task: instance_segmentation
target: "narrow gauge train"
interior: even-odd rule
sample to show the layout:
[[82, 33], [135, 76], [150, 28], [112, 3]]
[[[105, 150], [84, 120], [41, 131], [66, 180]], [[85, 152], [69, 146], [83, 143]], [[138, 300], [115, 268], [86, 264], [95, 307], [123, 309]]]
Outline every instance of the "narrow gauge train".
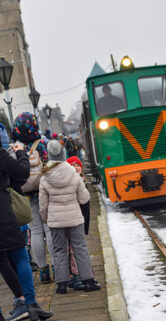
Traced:
[[99, 176], [102, 181], [106, 194], [113, 203], [118, 201], [120, 205], [134, 206], [143, 205], [166, 201], [166, 65], [156, 65], [148, 67], [135, 68], [133, 63], [129, 57], [125, 56], [122, 60], [120, 70], [110, 73], [88, 78], [86, 84], [88, 97], [83, 100], [83, 115], [82, 121], [84, 126], [89, 159], [90, 160], [92, 173], [95, 177]]

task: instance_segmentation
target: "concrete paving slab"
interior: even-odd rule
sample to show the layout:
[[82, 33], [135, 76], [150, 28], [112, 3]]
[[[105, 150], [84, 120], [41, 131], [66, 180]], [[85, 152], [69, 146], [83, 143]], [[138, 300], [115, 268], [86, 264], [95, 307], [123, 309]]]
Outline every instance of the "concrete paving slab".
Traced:
[[107, 296], [108, 304], [108, 308], [111, 319], [111, 321], [128, 321], [129, 319], [126, 303], [123, 293], [122, 284], [120, 278], [119, 271], [114, 250], [112, 244], [112, 243], [108, 229], [107, 220], [107, 216], [105, 208], [100, 194], [98, 193], [99, 200], [101, 212], [101, 216], [98, 216], [98, 224], [99, 228], [100, 236], [103, 252], [104, 261], [104, 265], [106, 280]]

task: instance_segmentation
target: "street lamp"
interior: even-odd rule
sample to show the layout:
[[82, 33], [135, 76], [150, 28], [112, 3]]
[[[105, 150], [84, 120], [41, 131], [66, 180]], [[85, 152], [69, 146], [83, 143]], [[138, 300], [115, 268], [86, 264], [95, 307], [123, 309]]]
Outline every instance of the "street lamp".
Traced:
[[10, 120], [10, 124], [12, 128], [13, 125], [13, 116], [11, 106], [12, 98], [10, 98], [9, 93], [9, 85], [11, 78], [13, 70], [13, 66], [7, 62], [4, 58], [3, 56], [1, 59], [0, 57], [0, 81], [4, 87], [6, 99], [4, 99], [4, 100], [8, 107], [9, 116]]
[[50, 120], [51, 116], [52, 109], [47, 103], [46, 105], [43, 109], [45, 113], [48, 120], [49, 130], [50, 128], [51, 118]]
[[39, 122], [37, 112], [37, 108], [40, 96], [40, 93], [38, 92], [33, 88], [30, 93], [29, 96], [29, 97], [34, 108], [34, 111], [38, 126], [39, 129]]

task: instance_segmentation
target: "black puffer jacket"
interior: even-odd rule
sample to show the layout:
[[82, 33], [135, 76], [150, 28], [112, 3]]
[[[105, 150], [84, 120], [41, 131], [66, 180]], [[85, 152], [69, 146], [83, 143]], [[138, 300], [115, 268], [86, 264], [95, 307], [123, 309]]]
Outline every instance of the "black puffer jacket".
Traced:
[[4, 251], [21, 247], [25, 245], [25, 242], [21, 231], [11, 207], [9, 194], [7, 190], [8, 184], [8, 177], [10, 180], [12, 185], [16, 185], [21, 186], [27, 179], [29, 177], [30, 171], [29, 159], [25, 151], [20, 150], [16, 152], [17, 160], [10, 156], [6, 150], [0, 147], [0, 251]]

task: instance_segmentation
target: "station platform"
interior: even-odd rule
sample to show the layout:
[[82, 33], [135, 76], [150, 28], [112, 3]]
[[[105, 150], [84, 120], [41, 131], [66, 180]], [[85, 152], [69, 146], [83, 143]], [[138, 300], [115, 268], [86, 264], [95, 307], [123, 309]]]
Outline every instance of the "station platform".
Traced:
[[[67, 320], [74, 321], [129, 321], [125, 300], [123, 294], [122, 288], [115, 256], [107, 226], [106, 212], [100, 195], [95, 187], [91, 185], [88, 189], [91, 195], [90, 208], [91, 206], [91, 214], [89, 235], [86, 238], [95, 276], [101, 285], [101, 290], [92, 292], [76, 291], [69, 288], [67, 294], [62, 295], [55, 293], [55, 285], [53, 281], [49, 284], [41, 285], [38, 271], [34, 273], [35, 290], [38, 303], [44, 308], [53, 312], [54, 316], [48, 320], [63, 321]], [[11, 292], [0, 276], [0, 305], [5, 316], [11, 309], [12, 307], [12, 298], [13, 296]]]

